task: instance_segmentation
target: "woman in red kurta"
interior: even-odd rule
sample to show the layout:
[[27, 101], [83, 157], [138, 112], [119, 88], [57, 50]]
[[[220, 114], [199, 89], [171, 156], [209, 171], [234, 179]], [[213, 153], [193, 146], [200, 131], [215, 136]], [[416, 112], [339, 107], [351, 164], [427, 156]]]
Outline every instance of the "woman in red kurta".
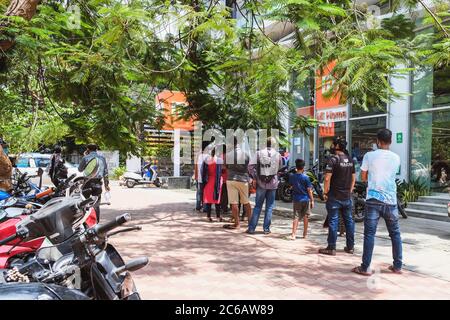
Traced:
[[215, 156], [215, 150], [213, 149], [210, 156], [204, 161], [202, 168], [202, 180], [205, 184], [203, 194], [203, 201], [205, 210], [209, 221], [212, 222], [211, 213], [211, 208], [212, 204], [215, 204], [216, 214], [218, 220], [222, 222], [221, 213], [221, 205], [220, 207], [221, 200], [222, 186], [224, 181], [222, 176], [223, 160]]

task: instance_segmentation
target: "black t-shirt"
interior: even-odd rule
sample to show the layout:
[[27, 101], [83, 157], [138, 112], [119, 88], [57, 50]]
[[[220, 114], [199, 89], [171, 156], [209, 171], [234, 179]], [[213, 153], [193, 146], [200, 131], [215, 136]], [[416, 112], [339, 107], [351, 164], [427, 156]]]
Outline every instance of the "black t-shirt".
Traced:
[[326, 173], [332, 173], [330, 184], [330, 189], [328, 195], [329, 198], [333, 198], [339, 200], [346, 200], [350, 199], [351, 195], [352, 174], [356, 172], [354, 166], [352, 159], [348, 156], [344, 154], [339, 155], [334, 155], [329, 158], [325, 170]]

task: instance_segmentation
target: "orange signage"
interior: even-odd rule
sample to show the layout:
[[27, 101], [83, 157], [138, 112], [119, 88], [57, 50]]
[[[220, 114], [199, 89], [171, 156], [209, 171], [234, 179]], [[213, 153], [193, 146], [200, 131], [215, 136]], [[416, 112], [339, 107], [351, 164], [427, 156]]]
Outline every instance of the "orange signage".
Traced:
[[329, 98], [323, 97], [325, 93], [329, 92], [334, 80], [331, 74], [334, 67], [335, 67], [336, 63], [335, 61], [331, 61], [323, 70], [318, 70], [316, 73], [316, 106], [317, 110], [322, 109], [333, 107], [340, 106], [340, 94], [337, 92], [333, 93]]
[[314, 116], [314, 106], [309, 106], [305, 107], [300, 107], [296, 109], [297, 116], [311, 117], [312, 119]]
[[333, 122], [328, 123], [319, 125], [319, 137], [334, 137], [335, 135], [335, 125], [336, 124]]
[[191, 131], [194, 130], [194, 119], [187, 120], [179, 119], [180, 113], [179, 108], [184, 105], [187, 105], [187, 101], [186, 97], [183, 93], [178, 91], [174, 91], [164, 90], [156, 96], [155, 101], [157, 108], [160, 108], [164, 116], [164, 123], [163, 130], [170, 130], [179, 129]]

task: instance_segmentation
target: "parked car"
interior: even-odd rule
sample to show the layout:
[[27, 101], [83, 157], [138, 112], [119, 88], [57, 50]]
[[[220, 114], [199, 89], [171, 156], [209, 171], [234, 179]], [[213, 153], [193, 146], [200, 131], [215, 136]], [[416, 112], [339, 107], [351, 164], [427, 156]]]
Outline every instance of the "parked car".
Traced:
[[[16, 165], [20, 172], [24, 173], [28, 173], [28, 175], [33, 176], [37, 175], [38, 169], [41, 168], [44, 170], [43, 179], [43, 184], [48, 185], [52, 184], [49, 175], [49, 171], [51, 159], [52, 154], [30, 153], [25, 153], [18, 156], [16, 161]], [[78, 177], [84, 175], [78, 171], [78, 167], [71, 163], [66, 161], [65, 164], [68, 170], [68, 176], [74, 174]]]

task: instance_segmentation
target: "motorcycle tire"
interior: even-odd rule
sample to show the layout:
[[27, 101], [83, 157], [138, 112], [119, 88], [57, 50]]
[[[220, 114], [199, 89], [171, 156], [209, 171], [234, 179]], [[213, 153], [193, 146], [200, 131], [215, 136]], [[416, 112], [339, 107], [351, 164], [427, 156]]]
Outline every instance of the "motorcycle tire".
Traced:
[[355, 222], [362, 222], [364, 221], [365, 213], [365, 200], [360, 198], [356, 198], [355, 200], [354, 198], [353, 211], [352, 209], [353, 217]]
[[126, 179], [126, 186], [129, 188], [134, 188], [134, 187], [136, 184], [137, 183], [133, 180], [128, 179], [127, 181]]
[[398, 210], [400, 214], [401, 214], [404, 219], [407, 219], [408, 217], [408, 216], [404, 208], [404, 206], [401, 202], [397, 202]]
[[279, 191], [280, 198], [282, 201], [287, 203], [292, 202], [292, 188], [289, 184], [285, 183], [283, 183], [280, 187], [280, 193]]

